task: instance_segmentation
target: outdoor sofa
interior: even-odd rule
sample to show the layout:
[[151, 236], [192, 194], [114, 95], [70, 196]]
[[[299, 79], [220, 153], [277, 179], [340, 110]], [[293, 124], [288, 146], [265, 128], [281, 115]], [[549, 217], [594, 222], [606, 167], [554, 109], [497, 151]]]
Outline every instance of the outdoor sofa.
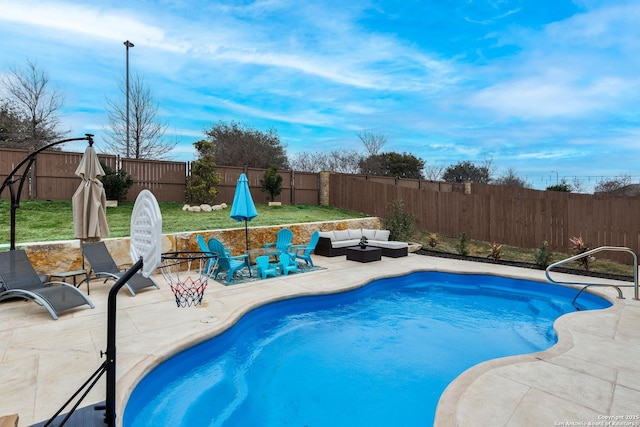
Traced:
[[346, 255], [348, 247], [358, 246], [362, 237], [367, 238], [367, 245], [382, 248], [382, 256], [396, 258], [408, 255], [408, 242], [389, 241], [390, 235], [390, 230], [362, 229], [348, 229], [346, 230], [338, 230], [319, 232], [320, 237], [314, 252], [317, 255], [329, 257]]

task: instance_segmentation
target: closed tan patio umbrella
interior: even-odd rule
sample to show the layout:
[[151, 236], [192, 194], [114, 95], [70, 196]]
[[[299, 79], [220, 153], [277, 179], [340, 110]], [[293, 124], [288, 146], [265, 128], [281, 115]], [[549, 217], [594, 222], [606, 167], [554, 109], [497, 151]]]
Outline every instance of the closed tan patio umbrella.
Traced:
[[97, 178], [106, 175], [92, 146], [88, 146], [75, 172], [82, 180], [78, 188], [72, 198], [74, 227], [75, 236], [80, 239], [91, 241], [96, 241], [109, 235], [109, 230], [106, 218], [106, 197], [102, 182]]

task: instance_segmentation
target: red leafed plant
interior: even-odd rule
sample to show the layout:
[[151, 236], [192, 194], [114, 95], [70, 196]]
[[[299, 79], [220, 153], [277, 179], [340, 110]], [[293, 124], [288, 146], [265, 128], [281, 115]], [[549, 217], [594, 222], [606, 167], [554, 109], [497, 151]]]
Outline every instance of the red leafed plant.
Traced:
[[488, 255], [487, 258], [491, 258], [495, 261], [499, 261], [500, 260], [502, 255], [501, 254], [502, 245], [501, 244], [493, 243], [491, 250], [491, 254]]
[[[577, 255], [587, 252], [590, 248], [588, 244], [583, 241], [582, 237], [571, 237], [569, 240], [573, 247], [573, 252]], [[591, 263], [596, 259], [590, 256], [586, 256], [577, 260], [578, 263], [584, 267], [586, 271], [589, 271]]]

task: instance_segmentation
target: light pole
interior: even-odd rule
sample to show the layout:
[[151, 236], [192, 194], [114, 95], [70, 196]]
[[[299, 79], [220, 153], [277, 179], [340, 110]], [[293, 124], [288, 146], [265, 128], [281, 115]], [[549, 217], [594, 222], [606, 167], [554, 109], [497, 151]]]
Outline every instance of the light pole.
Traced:
[[558, 178], [558, 172], [556, 171], [551, 171], [551, 172], [556, 174], [556, 185], [560, 184], [559, 183]]
[[130, 121], [129, 114], [129, 48], [135, 45], [128, 40], [123, 43], [126, 47], [126, 157], [129, 158], [130, 156], [130, 140], [129, 125]]

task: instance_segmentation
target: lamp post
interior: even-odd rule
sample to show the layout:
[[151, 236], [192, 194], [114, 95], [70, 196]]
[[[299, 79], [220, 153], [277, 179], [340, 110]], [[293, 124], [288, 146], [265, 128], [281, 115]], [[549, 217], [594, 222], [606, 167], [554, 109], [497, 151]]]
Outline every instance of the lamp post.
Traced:
[[130, 140], [129, 125], [130, 121], [129, 116], [129, 48], [135, 45], [128, 40], [123, 43], [126, 47], [126, 157], [129, 158], [130, 156]]

